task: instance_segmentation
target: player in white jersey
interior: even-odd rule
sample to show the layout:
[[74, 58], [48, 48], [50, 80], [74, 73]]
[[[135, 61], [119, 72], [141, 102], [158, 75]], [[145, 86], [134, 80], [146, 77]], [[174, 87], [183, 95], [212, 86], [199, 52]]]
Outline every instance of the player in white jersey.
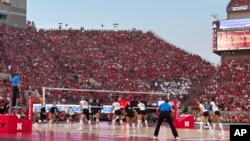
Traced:
[[205, 110], [204, 104], [202, 100], [201, 100], [197, 101], [197, 102], [199, 106], [200, 111], [199, 115], [201, 116], [200, 127], [201, 128], [197, 131], [202, 132], [203, 126], [203, 122], [207, 124], [209, 128], [210, 133], [213, 133], [213, 131], [209, 122], [208, 121], [209, 116], [209, 112], [206, 108]]
[[146, 105], [139, 100], [137, 105], [139, 109], [137, 117], [137, 125], [138, 129], [140, 127], [142, 127], [142, 121], [144, 120], [146, 128], [148, 128], [147, 114], [146, 111]]
[[91, 121], [89, 115], [90, 117], [89, 110], [89, 105], [85, 97], [82, 97], [82, 100], [78, 103], [80, 103], [80, 107], [82, 110], [82, 112], [80, 116], [80, 128], [79, 126], [78, 130], [82, 130], [83, 128], [83, 119], [85, 121], [87, 119], [89, 126], [90, 129], [92, 129]]
[[67, 121], [67, 125], [64, 127], [69, 127], [70, 126], [71, 127], [73, 119], [74, 119], [74, 110], [73, 112], [72, 107], [69, 107], [66, 112], [67, 119], [66, 123]]
[[212, 111], [214, 112], [213, 123], [213, 130], [215, 131], [217, 123], [218, 124], [221, 130], [221, 133], [220, 131], [219, 135], [223, 135], [225, 134], [224, 131], [223, 126], [221, 122], [221, 121], [220, 117], [221, 119], [221, 114], [219, 110], [218, 103], [216, 102], [214, 97], [212, 97], [211, 100], [210, 104], [211, 106]]
[[122, 112], [120, 102], [119, 104], [118, 100], [114, 100], [112, 104], [113, 113], [112, 122], [112, 129], [115, 129], [115, 122], [118, 118], [119, 120], [119, 121], [123, 129], [123, 127]]

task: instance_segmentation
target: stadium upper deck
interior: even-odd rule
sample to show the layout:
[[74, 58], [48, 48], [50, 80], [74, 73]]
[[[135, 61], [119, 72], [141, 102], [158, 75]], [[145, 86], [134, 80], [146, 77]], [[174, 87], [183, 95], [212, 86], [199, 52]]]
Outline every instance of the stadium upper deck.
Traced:
[[[189, 86], [197, 84], [209, 77], [215, 70], [214, 66], [197, 55], [190, 54], [160, 39], [150, 32], [145, 33], [136, 30], [132, 31], [95, 31], [95, 30], [80, 32], [82, 31], [64, 30], [42, 30], [38, 32], [31, 30], [19, 29], [7, 27], [2, 27], [2, 34], [5, 36], [2, 39], [4, 52], [1, 54], [6, 54], [8, 60], [3, 60], [7, 65], [11, 65], [13, 70], [21, 72], [21, 76], [24, 90], [31, 86], [36, 89], [41, 90], [41, 86], [75, 88], [91, 88], [109, 90], [148, 91], [160, 91], [164, 82], [176, 81], [175, 82], [187, 81]], [[83, 81], [85, 78], [95, 80], [90, 82]], [[6, 67], [1, 67], [2, 72], [6, 71]], [[155, 82], [158, 83], [155, 87]]]
[[231, 0], [230, 5], [229, 3], [229, 7], [233, 7], [244, 6], [249, 6], [250, 4], [250, 0]]

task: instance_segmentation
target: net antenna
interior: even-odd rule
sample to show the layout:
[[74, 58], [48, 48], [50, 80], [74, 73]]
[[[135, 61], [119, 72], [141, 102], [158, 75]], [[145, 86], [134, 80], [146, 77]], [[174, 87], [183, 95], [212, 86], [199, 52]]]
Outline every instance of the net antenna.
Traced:
[[149, 92], [133, 91], [120, 91], [104, 90], [88, 89], [81, 89], [65, 88], [58, 88], [46, 87], [42, 87], [42, 96], [43, 100], [42, 103], [45, 104], [45, 91], [48, 90], [56, 90], [71, 91], [76, 91], [89, 92], [93, 92], [108, 93], [123, 93], [132, 94], [130, 93], [135, 94], [151, 94], [166, 95], [169, 97], [169, 93], [159, 92]]

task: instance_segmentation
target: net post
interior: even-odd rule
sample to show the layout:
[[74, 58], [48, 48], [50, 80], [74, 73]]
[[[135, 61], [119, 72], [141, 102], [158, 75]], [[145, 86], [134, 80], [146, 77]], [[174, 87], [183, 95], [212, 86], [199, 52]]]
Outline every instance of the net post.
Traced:
[[42, 104], [45, 105], [45, 89], [47, 88], [43, 87], [42, 88]]

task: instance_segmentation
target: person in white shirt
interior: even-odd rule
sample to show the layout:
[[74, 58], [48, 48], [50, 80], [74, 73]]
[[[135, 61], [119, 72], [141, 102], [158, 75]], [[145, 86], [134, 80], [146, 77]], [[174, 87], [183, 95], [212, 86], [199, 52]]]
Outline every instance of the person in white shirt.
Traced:
[[221, 133], [220, 131], [219, 135], [224, 135], [225, 133], [224, 134], [224, 129], [222, 124], [221, 121], [221, 114], [219, 110], [218, 103], [216, 102], [214, 97], [212, 97], [211, 100], [210, 104], [211, 106], [212, 111], [214, 112], [213, 125], [213, 131], [215, 131], [216, 127], [217, 123], [218, 124], [221, 130]]
[[81, 101], [80, 102], [80, 106], [82, 110], [82, 112], [80, 116], [80, 128], [79, 126], [78, 130], [82, 130], [83, 128], [83, 119], [85, 121], [87, 119], [89, 126], [90, 129], [92, 129], [91, 121], [90, 118], [89, 109], [89, 105], [85, 97], [82, 97]]
[[142, 121], [144, 120], [146, 128], [148, 128], [148, 124], [147, 117], [146, 107], [144, 103], [142, 103], [139, 99], [137, 106], [139, 109], [137, 117], [137, 125], [138, 129], [140, 127], [142, 127]]
[[115, 122], [118, 118], [119, 120], [119, 121], [123, 129], [123, 127], [122, 112], [120, 102], [119, 104], [118, 100], [113, 100], [112, 107], [113, 111], [112, 124], [112, 129], [115, 129]]
[[72, 107], [68, 107], [66, 114], [67, 116], [67, 122], [66, 120], [67, 124], [66, 127], [70, 127], [69, 126], [71, 127], [73, 119], [74, 119], [74, 110], [73, 112]]
[[205, 110], [204, 104], [202, 100], [201, 100], [197, 101], [197, 102], [199, 106], [200, 111], [199, 115], [201, 116], [200, 125], [200, 129], [197, 131], [202, 132], [203, 126], [203, 122], [207, 124], [209, 128], [210, 133], [212, 133], [213, 132], [210, 124], [208, 121], [209, 117], [209, 112], [206, 108]]

